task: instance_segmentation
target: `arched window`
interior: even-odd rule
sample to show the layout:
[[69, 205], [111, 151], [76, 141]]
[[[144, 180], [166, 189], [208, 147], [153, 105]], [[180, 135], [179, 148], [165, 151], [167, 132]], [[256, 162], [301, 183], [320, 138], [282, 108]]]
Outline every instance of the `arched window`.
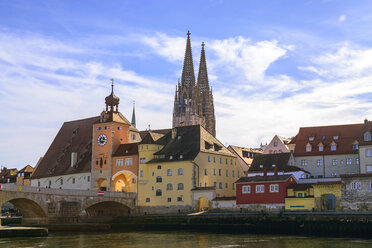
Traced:
[[170, 191], [173, 190], [173, 185], [169, 183], [168, 185], [167, 183], [167, 188], [166, 189]]
[[161, 183], [162, 181], [162, 177], [161, 176], [157, 176], [156, 179], [156, 183]]
[[177, 188], [177, 190], [184, 190], [184, 184], [182, 183], [178, 183]]
[[169, 169], [167, 171], [167, 176], [172, 176], [172, 171], [173, 170]]
[[180, 168], [178, 170], [178, 175], [183, 175], [183, 170], [184, 169]]
[[162, 195], [162, 191], [159, 189], [157, 190], [156, 191], [156, 196], [161, 196]]
[[365, 132], [364, 135], [364, 141], [371, 141], [372, 137], [371, 136], [371, 132], [367, 131], [369, 132]]

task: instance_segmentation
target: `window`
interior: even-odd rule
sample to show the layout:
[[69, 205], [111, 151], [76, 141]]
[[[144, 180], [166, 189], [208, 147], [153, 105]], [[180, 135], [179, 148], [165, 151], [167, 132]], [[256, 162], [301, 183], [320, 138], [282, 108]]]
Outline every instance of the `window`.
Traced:
[[180, 168], [178, 170], [178, 175], [183, 175], [183, 170], [184, 169]]
[[120, 127], [117, 127], [117, 130], [122, 130], [122, 127], [118, 126]]
[[219, 184], [219, 189], [222, 189], [223, 188], [222, 183], [221, 181]]
[[240, 177], [240, 171], [238, 169], [237, 173], [237, 177]]
[[301, 166], [307, 166], [307, 160], [305, 159], [303, 160], [301, 160]]
[[166, 188], [168, 192], [169, 191], [173, 190], [173, 185], [169, 183], [169, 185], [168, 183]]
[[172, 176], [172, 171], [173, 170], [169, 169], [167, 171], [167, 176]]
[[208, 162], [210, 162], [210, 156], [208, 156]]
[[264, 193], [264, 185], [256, 185], [256, 193]]
[[309, 141], [314, 141], [314, 137], [309, 137]]
[[337, 165], [337, 159], [333, 159], [332, 161], [332, 165], [335, 166]]
[[231, 158], [230, 160], [230, 164], [232, 165], [233, 164], [233, 160]]
[[323, 160], [317, 160], [317, 166], [319, 167], [323, 165]]
[[225, 163], [228, 164], [228, 159], [225, 159]]
[[216, 174], [216, 170], [217, 169], [213, 168], [213, 173], [214, 177]]
[[372, 189], [372, 182], [370, 182], [370, 189]]
[[161, 176], [157, 176], [156, 179], [156, 183], [161, 183], [162, 181], [162, 177]]
[[220, 163], [221, 165], [222, 163], [222, 158], [219, 159]]
[[176, 139], [181, 140], [181, 136], [180, 135], [176, 137], [178, 138]]
[[298, 193], [298, 195], [297, 196], [301, 198], [302, 196], [303, 198], [303, 193]]
[[278, 142], [276, 141], [273, 143], [274, 147], [277, 147], [278, 146]]
[[75, 184], [75, 178], [72, 179], [72, 184]]
[[167, 198], [167, 201], [170, 202], [171, 202], [171, 198]]
[[183, 155], [180, 155], [179, 158], [182, 159], [183, 159]]
[[173, 158], [173, 156], [169, 156], [169, 160], [172, 160]]
[[214, 182], [214, 187], [217, 187], [217, 182]]
[[362, 189], [361, 188], [361, 182], [352, 182], [350, 188], [356, 190]]
[[117, 167], [118, 166], [122, 166], [123, 164], [123, 159], [117, 159], [116, 162]]
[[311, 152], [311, 146], [306, 146], [306, 152]]
[[140, 177], [143, 177], [144, 175], [144, 171], [142, 169], [140, 172]]
[[235, 185], [236, 184], [232, 183], [232, 189], [235, 190]]
[[207, 175], [207, 169], [204, 169], [204, 175]]
[[358, 144], [354, 144], [353, 146], [353, 150], [358, 150]]
[[101, 130], [101, 127], [96, 127], [97, 132], [99, 130]]
[[213, 162], [216, 163], [216, 160], [214, 156], [213, 158]]
[[150, 202], [150, 198], [146, 198], [146, 202]]
[[40, 187], [40, 181], [38, 181], [38, 187]]
[[270, 187], [270, 192], [279, 192], [279, 185], [277, 184], [271, 184]]
[[129, 166], [133, 164], [133, 159], [131, 158], [126, 158], [125, 161], [125, 165], [128, 165]]
[[219, 170], [219, 176], [221, 176], [222, 175], [221, 170], [220, 168]]
[[232, 177], [235, 177], [235, 171], [233, 169], [232, 173]]
[[147, 146], [146, 144], [146, 150], [150, 149], [149, 148], [148, 144]]
[[372, 155], [372, 149], [366, 149], [366, 157], [371, 157]]
[[105, 126], [104, 129], [107, 130], [111, 128], [109, 126]]
[[244, 185], [246, 186], [242, 186], [242, 194], [247, 194], [251, 193], [251, 186], [249, 185]]
[[161, 165], [158, 165], [157, 168], [159, 171], [161, 169]]
[[156, 196], [161, 196], [162, 195], [162, 191], [159, 189], [157, 190], [156, 191]]
[[359, 158], [356, 158], [355, 160], [355, 164], [358, 165], [359, 165]]
[[146, 158], [140, 158], [140, 164], [145, 164], [146, 162]]
[[60, 185], [63, 185], [63, 179], [61, 177], [60, 181]]
[[177, 188], [177, 190], [184, 190], [184, 184], [182, 183], [178, 183]]
[[319, 151], [322, 152], [324, 150], [324, 146], [322, 145], [319, 146]]
[[228, 177], [228, 170], [226, 170], [226, 177]]
[[177, 197], [177, 201], [180, 202], [184, 201], [183, 200], [182, 197]]
[[366, 132], [365, 134], [364, 132], [364, 141], [371, 141], [371, 133], [370, 132]]
[[90, 182], [90, 176], [87, 176], [87, 181]]
[[346, 160], [346, 164], [349, 165], [353, 164], [352, 163], [352, 159], [351, 158], [347, 158]]
[[338, 146], [335, 145], [331, 145], [331, 151], [336, 151], [336, 147]]
[[225, 183], [225, 187], [227, 190], [228, 186], [228, 183]]

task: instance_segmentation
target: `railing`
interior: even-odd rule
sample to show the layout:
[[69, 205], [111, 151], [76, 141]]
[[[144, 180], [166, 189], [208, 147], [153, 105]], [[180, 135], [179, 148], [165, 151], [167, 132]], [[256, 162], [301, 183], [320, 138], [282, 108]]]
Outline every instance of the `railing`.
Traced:
[[[14, 184], [0, 184], [0, 192], [3, 191], [18, 192], [27, 193], [42, 194], [59, 195], [82, 196], [88, 196], [96, 197], [99, 191], [91, 190], [66, 189], [44, 188], [26, 186], [22, 186]], [[99, 192], [104, 192], [104, 197], [129, 198], [135, 198], [137, 193], [121, 192], [101, 191]]]

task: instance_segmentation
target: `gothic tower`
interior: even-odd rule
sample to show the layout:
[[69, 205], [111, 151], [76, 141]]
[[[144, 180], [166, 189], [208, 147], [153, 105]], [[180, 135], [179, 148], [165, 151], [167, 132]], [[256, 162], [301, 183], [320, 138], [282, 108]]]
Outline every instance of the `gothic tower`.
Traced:
[[184, 62], [181, 80], [176, 87], [173, 115], [173, 127], [185, 125], [201, 125], [214, 136], [216, 135], [215, 126], [215, 122], [213, 98], [212, 92], [209, 86], [205, 54], [204, 43], [202, 43], [202, 48], [199, 69], [198, 80], [196, 84], [194, 71], [190, 37], [190, 32], [188, 32]]

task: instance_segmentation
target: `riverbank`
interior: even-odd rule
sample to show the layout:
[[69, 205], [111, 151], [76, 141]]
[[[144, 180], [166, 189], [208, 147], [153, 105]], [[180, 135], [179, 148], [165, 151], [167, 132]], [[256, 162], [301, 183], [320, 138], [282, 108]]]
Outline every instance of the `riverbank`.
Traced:
[[48, 236], [48, 230], [47, 228], [39, 227], [28, 227], [8, 226], [0, 226], [0, 238], [11, 237], [37, 237]]
[[166, 231], [171, 230], [192, 230], [205, 232], [238, 233], [269, 234], [310, 235], [321, 236], [329, 236], [370, 237], [372, 230], [372, 214], [345, 214], [301, 213], [283, 213], [275, 215], [271, 215], [262, 213], [242, 214], [226, 214], [206, 214], [186, 216], [132, 216], [116, 218], [111, 224], [111, 230], [116, 231], [162, 230]]

